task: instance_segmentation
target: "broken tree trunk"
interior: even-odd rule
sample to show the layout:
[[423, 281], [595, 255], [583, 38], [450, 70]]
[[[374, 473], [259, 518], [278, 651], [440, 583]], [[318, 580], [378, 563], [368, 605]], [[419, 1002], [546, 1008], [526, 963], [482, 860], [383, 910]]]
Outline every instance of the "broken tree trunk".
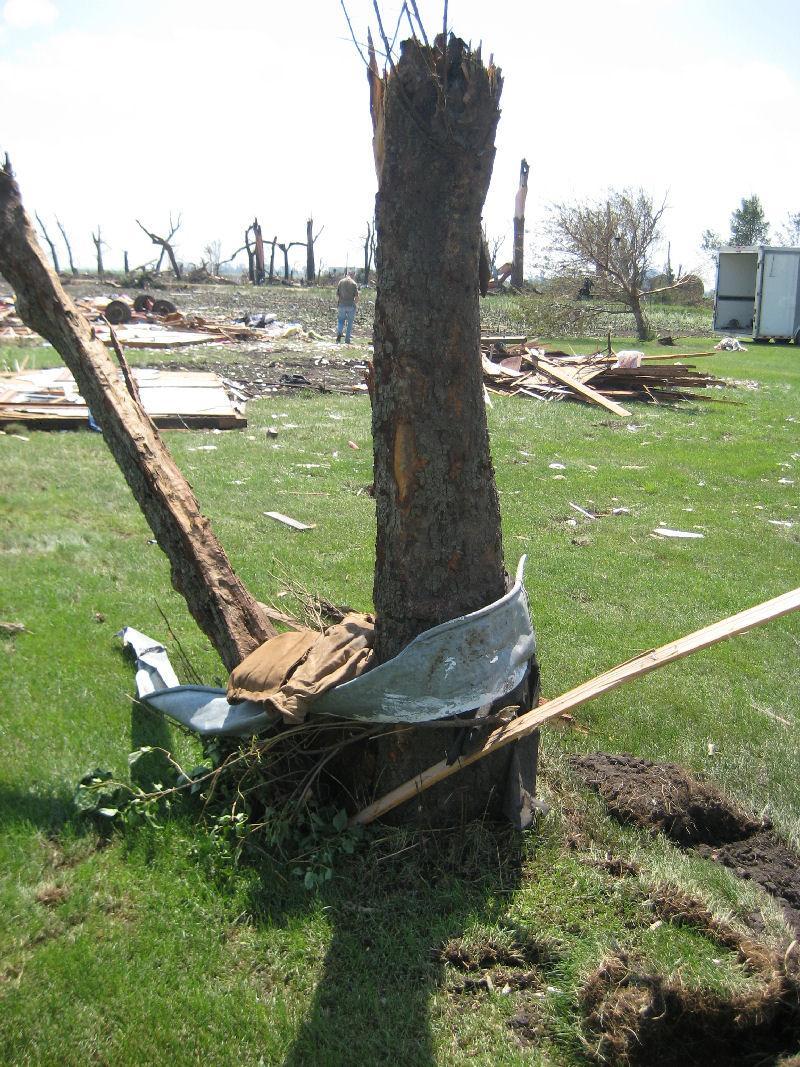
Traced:
[[515, 207], [513, 223], [514, 230], [512, 263], [511, 284], [513, 288], [521, 289], [524, 281], [524, 241], [525, 211], [529, 166], [523, 157], [520, 166], [520, 173], [519, 184], [515, 200]]
[[274, 278], [274, 270], [275, 252], [277, 241], [277, 235], [275, 235], [271, 243], [271, 248], [268, 281], [271, 285]]
[[192, 615], [230, 670], [246, 655], [275, 632], [265, 614], [235, 574], [208, 521], [201, 513], [193, 492], [145, 412], [128, 393], [104, 345], [96, 339], [92, 328], [64, 291], [45, 260], [23, 206], [8, 158], [0, 174], [0, 271], [14, 289], [19, 313], [25, 323], [51, 342], [73, 374], [80, 391], [102, 429], [104, 437], [170, 565], [173, 586], [185, 599]]
[[316, 273], [314, 247], [313, 224], [313, 218], [310, 217], [307, 221], [307, 238], [306, 242], [307, 252], [306, 277], [307, 284], [312, 284], [316, 278]]
[[255, 252], [250, 243], [250, 233], [253, 226], [248, 226], [245, 232], [245, 244], [248, 260], [248, 277], [250, 282], [255, 285], [256, 283], [255, 256]]
[[[377, 660], [387, 661], [424, 630], [495, 601], [506, 592], [498, 498], [490, 454], [481, 371], [478, 281], [482, 207], [490, 180], [502, 80], [499, 71], [459, 39], [439, 36], [432, 48], [413, 39], [402, 44], [400, 60], [381, 78], [371, 51], [370, 85], [378, 179], [373, 424], [377, 543], [374, 589]], [[449, 731], [401, 730], [374, 744], [382, 788], [389, 788], [423, 766], [436, 751], [440, 759]], [[406, 813], [423, 820], [472, 816], [487, 809], [492, 792], [502, 792], [504, 769], [493, 765], [434, 799], [429, 810]]]
[[92, 233], [92, 239], [96, 249], [97, 271], [98, 277], [103, 278], [104, 276], [104, 268], [102, 254], [102, 249], [103, 243], [100, 225], [98, 225], [97, 234]]
[[264, 259], [264, 247], [261, 226], [255, 218], [252, 226], [254, 237], [255, 248], [254, 252], [255, 260], [254, 264], [255, 284], [259, 286], [264, 285], [266, 277]]

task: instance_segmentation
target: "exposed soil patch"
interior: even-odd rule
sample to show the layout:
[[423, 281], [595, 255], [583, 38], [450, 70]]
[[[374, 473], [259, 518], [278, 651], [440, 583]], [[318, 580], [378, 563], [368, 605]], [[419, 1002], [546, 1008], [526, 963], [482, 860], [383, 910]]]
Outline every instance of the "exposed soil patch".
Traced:
[[755, 881], [779, 902], [788, 922], [800, 934], [800, 857], [772, 832], [769, 824], [744, 813], [716, 788], [694, 777], [682, 767], [672, 764], [658, 764], [631, 756], [597, 753], [571, 760], [572, 766], [585, 783], [602, 797], [611, 813], [621, 821], [664, 834], [681, 847], [692, 849], [731, 868], [739, 877]]
[[688, 848], [700, 844], [717, 845], [743, 839], [764, 828], [763, 824], [736, 809], [720, 791], [694, 777], [683, 768], [674, 764], [658, 764], [631, 756], [596, 753], [588, 756], [574, 758], [570, 763], [586, 784], [600, 794], [611, 813], [624, 822], [657, 832], [662, 832], [678, 844]]
[[449, 993], [454, 996], [477, 995], [498, 992], [502, 995], [514, 998], [515, 1013], [506, 1023], [517, 1041], [523, 1048], [538, 1043], [545, 1030], [542, 1018], [541, 1005], [536, 998], [543, 998], [546, 981], [543, 972], [560, 958], [554, 945], [545, 941], [538, 941], [523, 935], [504, 940], [487, 937], [472, 940], [454, 939], [433, 950], [433, 959], [469, 976], [450, 986]]
[[525, 1047], [537, 1044], [541, 1038], [544, 1030], [539, 1014], [534, 1010], [526, 1008], [519, 1011], [507, 1021], [507, 1025], [512, 1031], [521, 1045]]
[[442, 948], [434, 950], [434, 958], [464, 972], [477, 971], [500, 966], [520, 968], [527, 966], [548, 967], [558, 960], [558, 956], [552, 945], [528, 939], [502, 943], [490, 938], [484, 938], [473, 943], [460, 939], [449, 940]]
[[729, 997], [685, 987], [683, 982], [647, 972], [638, 961], [622, 953], [605, 959], [584, 985], [580, 997], [590, 1050], [600, 1063], [666, 1067], [702, 1064], [706, 1067], [721, 1067], [776, 1064], [796, 1052], [800, 1042], [800, 1001], [796, 961], [775, 960], [762, 988], [756, 992]]
[[796, 932], [800, 935], [800, 858], [770, 831], [762, 831], [742, 840], [728, 843], [720, 847], [702, 846], [698, 849], [701, 853], [728, 866], [741, 878], [754, 880], [779, 901], [788, 921]]

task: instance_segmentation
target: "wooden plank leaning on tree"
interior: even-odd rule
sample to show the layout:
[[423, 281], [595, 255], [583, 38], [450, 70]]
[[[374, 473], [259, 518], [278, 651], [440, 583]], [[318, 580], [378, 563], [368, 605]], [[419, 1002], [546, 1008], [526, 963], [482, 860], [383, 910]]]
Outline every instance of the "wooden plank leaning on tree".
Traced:
[[800, 605], [800, 587], [775, 598], [694, 632], [682, 638], [641, 654], [586, 682], [490, 733], [479, 748], [449, 765], [444, 761], [428, 768], [359, 812], [350, 820], [351, 824], [368, 824], [404, 802], [410, 800], [436, 783], [485, 757], [491, 753], [528, 735], [549, 721], [636, 678], [641, 677], [667, 664], [799, 609]]
[[191, 613], [229, 670], [276, 631], [265, 614], [237, 577], [207, 518], [202, 513], [192, 490], [145, 411], [127, 391], [108, 352], [80, 310], [67, 295], [46, 260], [22, 204], [20, 192], [7, 157], [0, 171], [0, 271], [15, 290], [17, 310], [24, 323], [51, 342], [74, 376], [80, 392], [102, 429], [103, 436], [170, 565], [172, 584], [184, 597]]

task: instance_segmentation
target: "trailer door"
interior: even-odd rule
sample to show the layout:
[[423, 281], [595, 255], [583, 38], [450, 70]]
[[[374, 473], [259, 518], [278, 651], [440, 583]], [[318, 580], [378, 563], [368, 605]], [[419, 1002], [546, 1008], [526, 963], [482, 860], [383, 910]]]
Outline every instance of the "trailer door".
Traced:
[[800, 264], [800, 257], [797, 253], [764, 251], [762, 268], [760, 312], [757, 323], [756, 336], [766, 338], [791, 338], [794, 332], [798, 287], [798, 268]]
[[758, 257], [758, 252], [720, 251], [718, 257], [715, 304], [713, 327], [715, 331], [750, 336], [753, 328], [754, 309], [756, 297]]

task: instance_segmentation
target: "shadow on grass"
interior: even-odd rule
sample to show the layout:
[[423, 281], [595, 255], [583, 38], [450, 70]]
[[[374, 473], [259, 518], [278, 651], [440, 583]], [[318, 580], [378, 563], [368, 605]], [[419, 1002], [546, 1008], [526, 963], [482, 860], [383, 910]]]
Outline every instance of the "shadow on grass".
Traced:
[[[76, 817], [76, 810], [73, 800], [73, 793], [78, 784], [77, 780], [70, 786], [66, 785], [52, 793], [36, 792], [35, 785], [26, 790], [0, 781], [0, 829], [7, 829], [27, 823], [42, 831], [52, 834], [58, 833], [69, 823], [74, 823], [77, 828], [87, 828], [89, 823]], [[133, 703], [131, 715], [131, 748], [136, 749], [147, 745], [171, 751], [174, 747], [169, 727], [161, 714], [143, 705]], [[131, 780], [142, 789], [150, 790], [155, 782], [168, 781], [172, 771], [163, 753], [155, 752], [144, 756], [131, 767]]]
[[[135, 700], [131, 707], [131, 721], [130, 738], [131, 752], [146, 746], [163, 749], [170, 753], [175, 748], [168, 723], [162, 713]], [[131, 768], [131, 782], [146, 792], [151, 791], [156, 783], [169, 782], [174, 776], [172, 768], [163, 752], [151, 752], [140, 757]]]
[[24, 824], [29, 824], [47, 833], [57, 833], [76, 813], [69, 790], [48, 795], [19, 789], [7, 784], [0, 782], [0, 828], [5, 830]]
[[[471, 826], [459, 833], [426, 837], [390, 834], [382, 843], [355, 857], [323, 896], [334, 930], [311, 1004], [281, 1067], [343, 1067], [350, 1064], [371, 1065], [395, 1063], [410, 1067], [428, 1067], [439, 1061], [432, 1033], [430, 1002], [443, 983], [442, 947], [450, 940], [464, 936], [478, 926], [490, 926], [502, 920], [508, 905], [507, 895], [520, 883], [522, 838], [506, 828]], [[454, 1014], [469, 1010], [468, 1003], [452, 1005]]]

